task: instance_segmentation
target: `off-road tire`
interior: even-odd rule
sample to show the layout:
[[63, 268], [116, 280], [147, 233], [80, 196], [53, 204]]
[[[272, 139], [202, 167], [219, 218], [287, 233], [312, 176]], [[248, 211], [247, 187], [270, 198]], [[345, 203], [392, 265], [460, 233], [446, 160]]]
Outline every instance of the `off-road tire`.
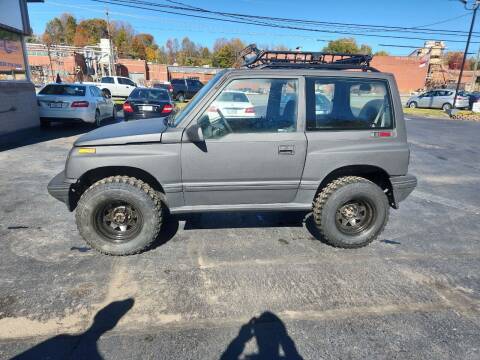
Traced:
[[[109, 255], [121, 256], [134, 254], [142, 252], [149, 248], [156, 239], [160, 231], [162, 223], [162, 204], [160, 194], [146, 183], [136, 178], [125, 176], [111, 176], [98, 181], [89, 187], [82, 195], [78, 203], [76, 211], [76, 222], [80, 234], [91, 247], [102, 253]], [[118, 243], [113, 243], [103, 236], [97, 229], [95, 223], [95, 215], [98, 208], [110, 200], [120, 200], [125, 201], [134, 205], [142, 215], [142, 222], [141, 229], [137, 235], [126, 242]]]
[[[386, 195], [378, 185], [364, 178], [355, 176], [347, 176], [332, 181], [317, 195], [313, 203], [313, 215], [315, 224], [324, 240], [330, 245], [341, 248], [359, 248], [367, 245], [377, 238], [379, 234], [383, 231], [388, 221], [389, 211], [389, 203]], [[346, 234], [339, 229], [336, 222], [336, 217], [337, 211], [343, 204], [358, 199], [363, 199], [371, 204], [373, 214], [373, 218], [370, 225], [358, 234]]]
[[412, 108], [417, 108], [418, 106], [418, 104], [414, 101], [410, 103], [408, 107], [414, 109]]

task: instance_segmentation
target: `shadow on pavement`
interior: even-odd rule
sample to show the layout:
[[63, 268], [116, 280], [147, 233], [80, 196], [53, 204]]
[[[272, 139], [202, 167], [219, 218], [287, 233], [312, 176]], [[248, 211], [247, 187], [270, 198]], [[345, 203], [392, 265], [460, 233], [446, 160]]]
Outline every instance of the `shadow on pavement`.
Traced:
[[[299, 353], [292, 338], [289, 336], [285, 325], [278, 316], [272, 313], [267, 311], [257, 318], [255, 317], [241, 327], [239, 333], [236, 338], [231, 341], [227, 348], [221, 356], [220, 360], [248, 359], [251, 360], [288, 360], [298, 360], [303, 359]], [[244, 354], [246, 344], [255, 337], [258, 351], [256, 354]]]
[[313, 218], [312, 213], [304, 211], [290, 211], [288, 212], [239, 212], [235, 213], [231, 212], [202, 213], [189, 215], [177, 216], [176, 219], [185, 220], [184, 230], [215, 229], [255, 228], [288, 227], [303, 227], [316, 239], [324, 243], [325, 242], [316, 225]]
[[204, 213], [185, 215], [182, 219], [186, 221], [184, 229], [187, 230], [206, 229], [241, 228], [286, 227], [302, 227], [307, 212], [291, 211], [293, 212], [226, 212]]
[[38, 360], [47, 359], [51, 360], [62, 359], [75, 359], [79, 358], [83, 359], [96, 360], [103, 359], [97, 347], [97, 341], [102, 335], [115, 327], [120, 319], [133, 307], [134, 301], [131, 297], [125, 300], [113, 302], [98, 311], [90, 328], [78, 335], [61, 334], [46, 340], [39, 344], [12, 358], [12, 360], [28, 360], [33, 359]]
[[[83, 134], [96, 128], [93, 125], [85, 123], [53, 123], [50, 127], [46, 128], [35, 127], [16, 131], [2, 135], [0, 135], [0, 152], [52, 140], [60, 138]], [[108, 125], [123, 121], [122, 117], [115, 120], [111, 119], [106, 119], [102, 121], [102, 126]]]

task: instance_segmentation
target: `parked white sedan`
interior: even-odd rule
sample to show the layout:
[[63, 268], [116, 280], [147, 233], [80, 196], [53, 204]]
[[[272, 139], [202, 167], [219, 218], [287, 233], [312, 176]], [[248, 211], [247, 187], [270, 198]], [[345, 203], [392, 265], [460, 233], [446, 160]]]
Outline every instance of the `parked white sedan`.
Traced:
[[103, 95], [99, 88], [93, 85], [56, 83], [46, 85], [37, 95], [37, 101], [39, 109], [40, 121], [41, 126], [49, 126], [51, 122], [56, 121], [60, 122], [75, 121], [87, 122], [99, 126], [102, 120], [108, 118], [115, 118], [116, 113], [113, 101], [109, 98]]
[[220, 110], [225, 117], [230, 118], [252, 118], [256, 117], [256, 110], [254, 106], [250, 101], [246, 94], [241, 91], [232, 91], [224, 91], [212, 104], [208, 110], [208, 114], [210, 119], [215, 119], [219, 117], [218, 110]]

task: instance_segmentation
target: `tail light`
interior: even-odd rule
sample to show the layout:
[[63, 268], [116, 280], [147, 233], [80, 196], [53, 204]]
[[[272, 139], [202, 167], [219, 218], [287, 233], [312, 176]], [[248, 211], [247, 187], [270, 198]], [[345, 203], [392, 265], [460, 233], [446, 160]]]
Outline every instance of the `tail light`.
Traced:
[[173, 92], [173, 87], [170, 83], [170, 85], [168, 85], [168, 90], [169, 92]]
[[82, 108], [87, 107], [89, 106], [89, 102], [87, 101], [74, 101], [73, 103], [72, 101], [71, 107], [74, 108]]
[[246, 108], [244, 112], [247, 113], [255, 113], [255, 108], [253, 107], [249, 107], [247, 108]]
[[165, 104], [161, 112], [163, 114], [167, 114], [172, 112], [173, 108], [174, 107], [170, 104]]
[[123, 111], [128, 113], [132, 113], [134, 111], [130, 103], [126, 102], [123, 105]]

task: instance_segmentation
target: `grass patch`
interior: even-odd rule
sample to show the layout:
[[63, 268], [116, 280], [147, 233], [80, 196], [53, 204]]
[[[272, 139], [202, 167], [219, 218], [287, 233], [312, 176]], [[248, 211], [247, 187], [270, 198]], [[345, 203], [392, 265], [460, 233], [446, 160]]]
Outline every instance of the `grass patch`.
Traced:
[[184, 108], [188, 103], [186, 102], [179, 102], [175, 101], [175, 103], [176, 107], [180, 110]]
[[411, 108], [404, 108], [404, 114], [407, 115], [426, 117], [444, 118], [448, 118], [449, 116], [443, 110], [437, 109], [431, 109]]

